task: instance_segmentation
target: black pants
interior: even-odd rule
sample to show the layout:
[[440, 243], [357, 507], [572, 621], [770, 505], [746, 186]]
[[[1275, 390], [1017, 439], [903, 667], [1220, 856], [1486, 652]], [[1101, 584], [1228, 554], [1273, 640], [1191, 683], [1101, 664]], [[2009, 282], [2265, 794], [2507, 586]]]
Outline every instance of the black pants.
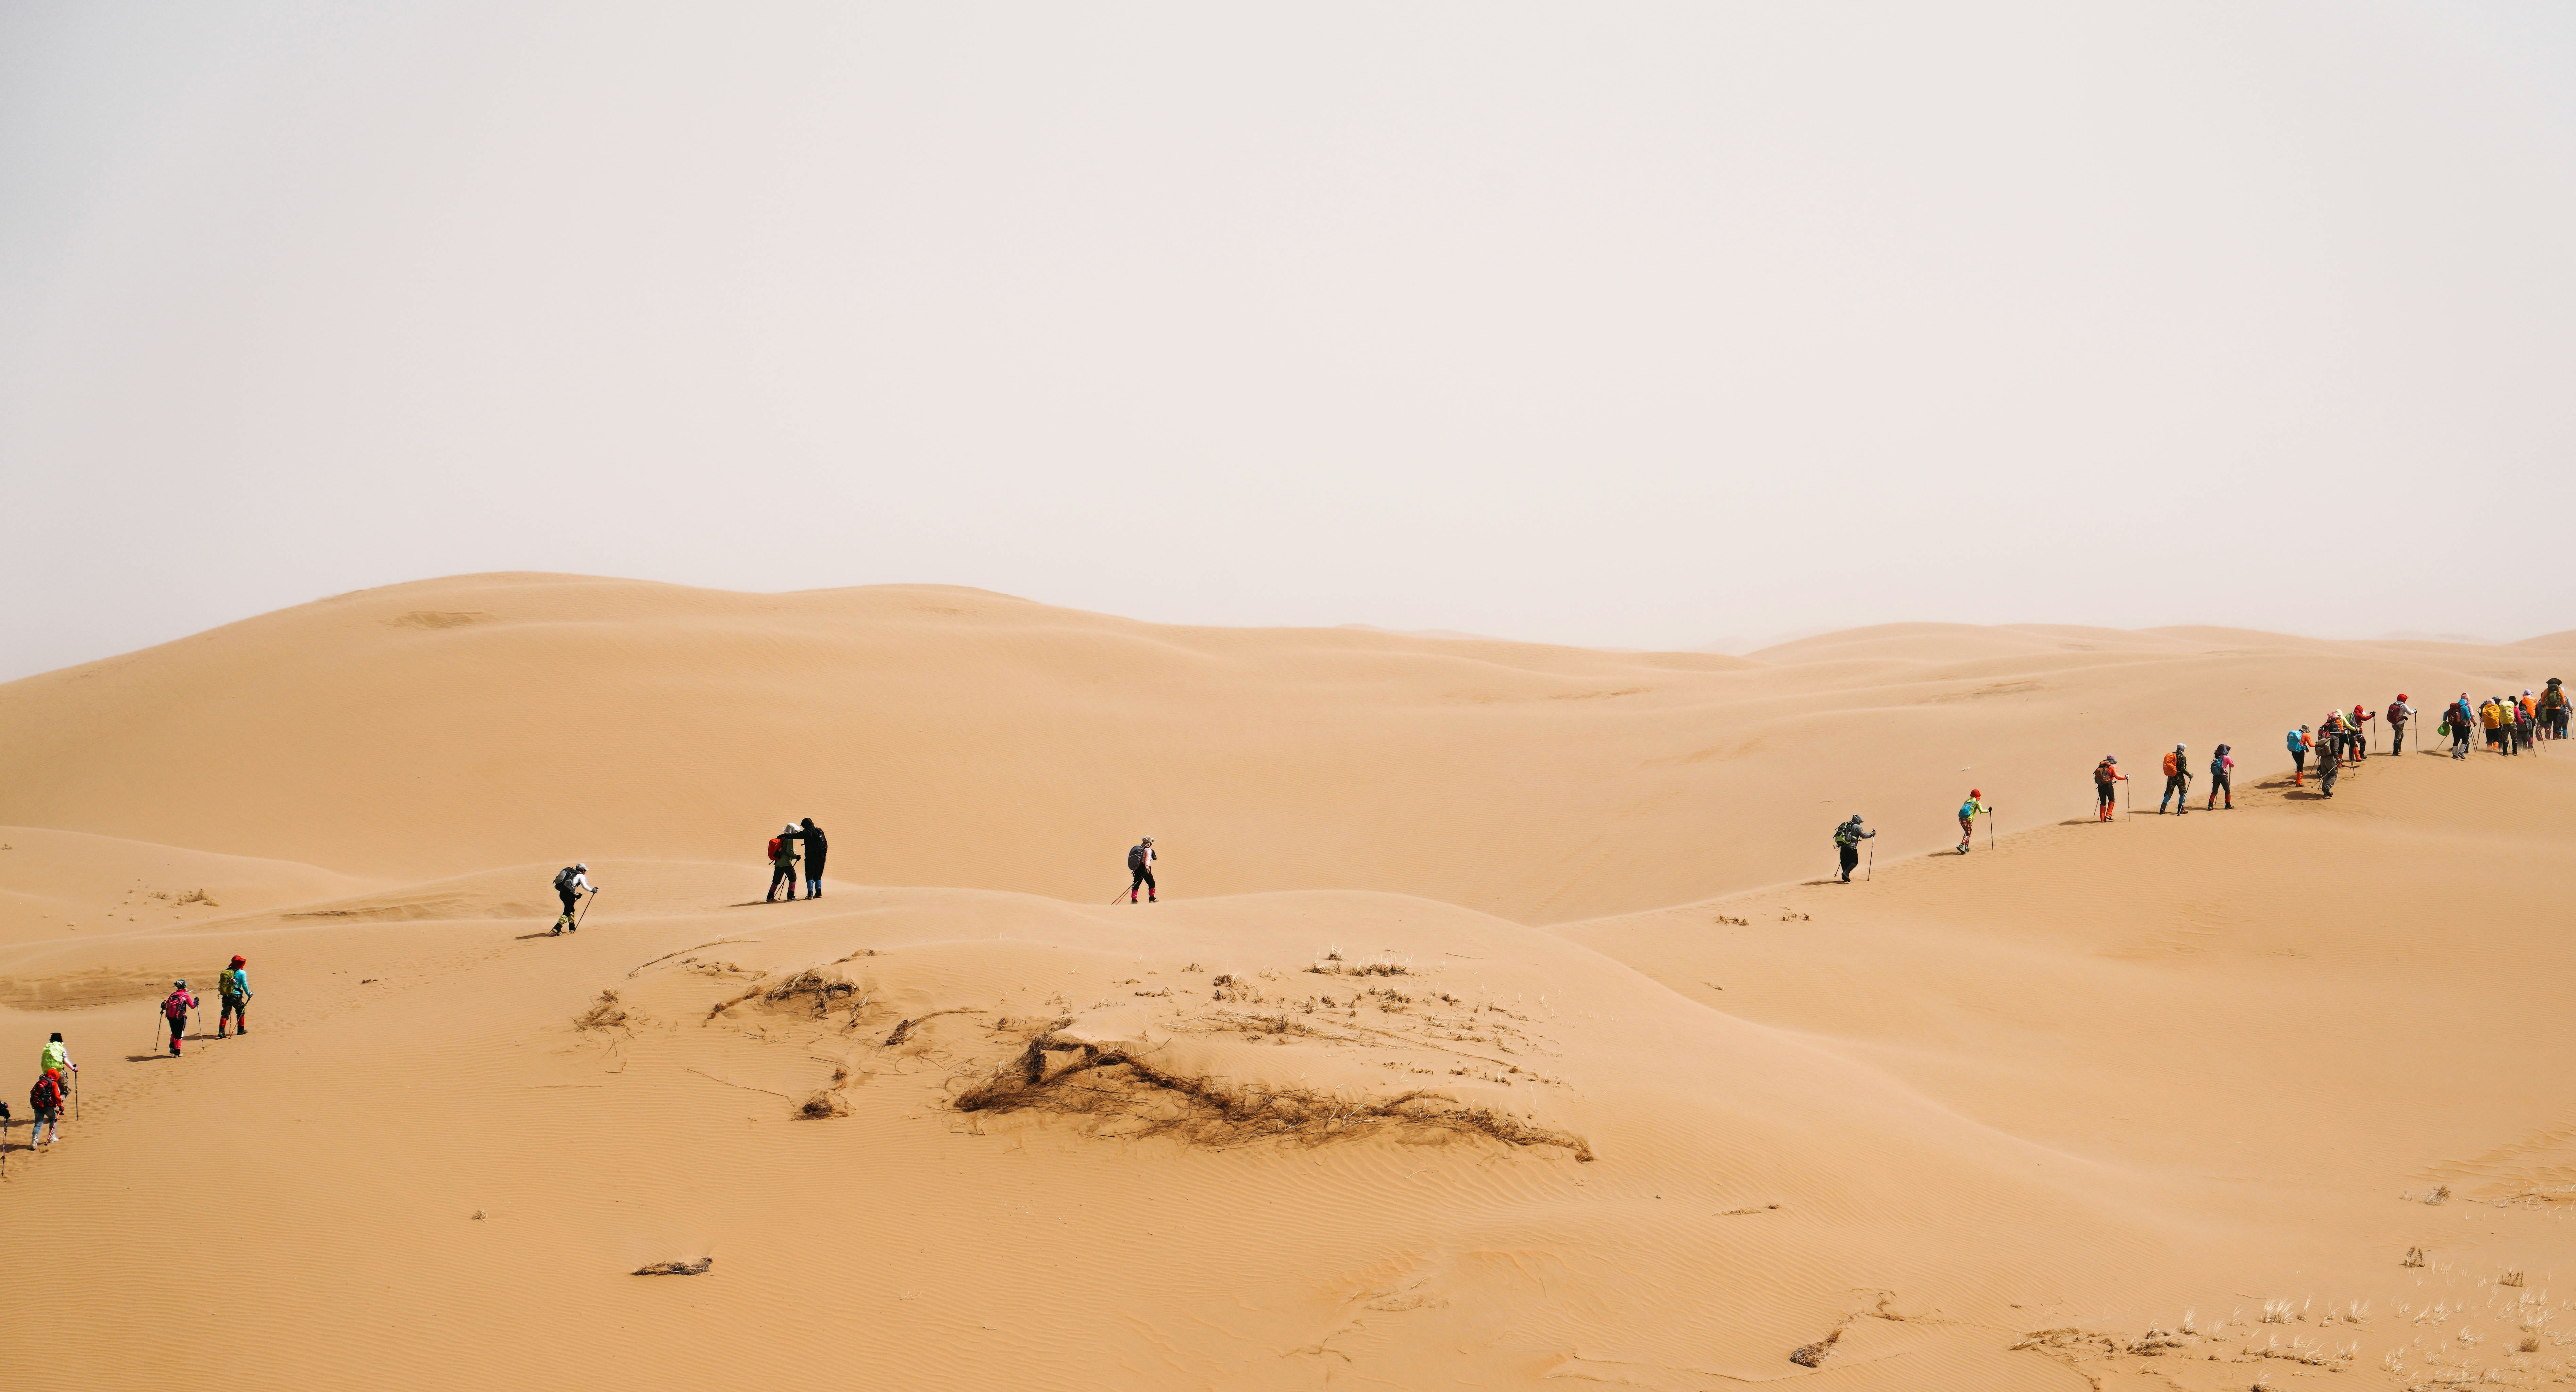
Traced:
[[824, 871], [826, 858], [823, 852], [811, 852], [805, 862], [805, 875], [809, 898], [818, 896]]
[[776, 899], [779, 887], [783, 883], [787, 890], [786, 898], [792, 902], [797, 898], [796, 862], [792, 860], [782, 860], [773, 863], [773, 877], [770, 883], [767, 899], [772, 902]]
[[2097, 782], [2097, 795], [2099, 807], [2107, 811], [2115, 805], [2117, 797], [2116, 783]]
[[2329, 760], [2321, 763], [2322, 792], [2327, 796], [2332, 796], [2334, 786], [2339, 772], [2340, 764], [2335, 761]]
[[1157, 889], [1156, 881], [1151, 869], [1146, 867], [1131, 867], [1133, 876], [1130, 889], [1131, 901], [1134, 899], [1137, 888], [1141, 886], [1149, 897], [1154, 897]]
[[2303, 749], [2295, 749], [2291, 751], [2294, 762], [2294, 774], [2303, 777], [2307, 759], [2307, 751]]
[[562, 920], [568, 927], [575, 921], [578, 892], [567, 887], [558, 891], [562, 906]]
[[1860, 853], [1857, 846], [1847, 844], [1839, 846], [1839, 855], [1841, 878], [1847, 882], [1851, 871], [1859, 864]]
[[2231, 775], [2222, 772], [2212, 774], [2208, 801], [2214, 806], [2223, 796], [2228, 807], [2232, 808], [2232, 790]]

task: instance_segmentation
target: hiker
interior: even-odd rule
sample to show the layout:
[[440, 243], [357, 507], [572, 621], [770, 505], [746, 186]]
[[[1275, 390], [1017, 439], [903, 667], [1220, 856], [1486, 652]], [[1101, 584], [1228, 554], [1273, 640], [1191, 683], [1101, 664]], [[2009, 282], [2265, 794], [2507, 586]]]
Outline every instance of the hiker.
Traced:
[[2330, 709], [2317, 726], [2315, 743], [2321, 760], [2323, 748], [2330, 746], [2338, 751], [2344, 747], [2345, 724], [2341, 710]]
[[2532, 749], [2536, 724], [2536, 699], [2527, 688], [2521, 698], [2513, 706], [2513, 717], [2517, 752], [2526, 752]]
[[568, 929], [576, 931], [578, 926], [577, 903], [583, 893], [597, 894], [598, 888], [587, 880], [586, 863], [578, 863], [560, 869], [552, 882], [561, 902], [561, 912], [552, 929], [553, 935], [559, 935]]
[[768, 854], [773, 867], [773, 875], [765, 902], [776, 902], [780, 884], [785, 884], [787, 901], [794, 902], [797, 898], [798, 879], [796, 838], [800, 835], [800, 829], [792, 823], [783, 827], [781, 832], [768, 842]]
[[2568, 735], [2570, 704], [2560, 678], [2553, 677], [2547, 680], [2539, 703], [2544, 736], [2553, 740], [2565, 740]]
[[169, 1027], [169, 1054], [177, 1057], [182, 1051], [181, 1045], [189, 1012], [200, 1008], [199, 998], [189, 991], [186, 979], [175, 981], [173, 992], [162, 1002], [162, 1010]]
[[2502, 732], [2503, 714], [2497, 698], [2490, 697], [2479, 706], [2478, 718], [2485, 733], [2485, 744], [2501, 753], [2508, 753]]
[[52, 1033], [49, 1042], [43, 1047], [40, 1057], [40, 1071], [59, 1071], [67, 1078], [77, 1073], [78, 1066], [69, 1061], [62, 1034], [58, 1031]]
[[2209, 810], [2216, 810], [2220, 797], [2225, 796], [2227, 810], [2232, 810], [2232, 789], [2231, 776], [2234, 765], [2229, 745], [2223, 743], [2218, 745], [2209, 766], [2212, 781], [2208, 796]]
[[2287, 748], [2294, 761], [2294, 786], [2304, 786], [2304, 773], [2310, 748], [2309, 733], [2310, 727], [2303, 725], [2287, 733]]
[[46, 1069], [31, 1088], [29, 1098], [34, 1117], [34, 1135], [30, 1143], [31, 1149], [59, 1138], [59, 1121], [65, 1102], [64, 1075], [58, 1070]]
[[1136, 892], [1139, 885], [1145, 890], [1146, 902], [1157, 902], [1157, 886], [1153, 868], [1157, 858], [1154, 836], [1142, 836], [1139, 844], [1131, 848], [1127, 854], [1127, 867], [1131, 874], [1130, 899], [1132, 904], [1136, 902]]
[[1981, 814], [1991, 816], [1994, 810], [1981, 802], [1981, 790], [1972, 788], [1966, 800], [1959, 808], [1958, 815], [1962, 836], [1959, 848], [1960, 855], [1968, 854], [1972, 850], [1974, 818]]
[[226, 969], [219, 973], [217, 986], [220, 1006], [218, 1038], [226, 1038], [226, 1023], [238, 1023], [237, 1034], [247, 1034], [247, 1006], [252, 993], [247, 984], [245, 956], [234, 955]]
[[2365, 723], [2374, 717], [2362, 704], [2357, 703], [2351, 713], [2349, 726], [2353, 743], [2351, 753], [2353, 762], [2359, 762], [2367, 756], [2370, 736]]
[[2447, 710], [2447, 718], [2452, 738], [2452, 759], [2465, 760], [2471, 751], [2475, 718], [2467, 695], [2464, 691]]
[[821, 882], [828, 850], [828, 841], [824, 832], [808, 817], [801, 820], [797, 838], [802, 841], [804, 850], [804, 871], [808, 898], [819, 898]]
[[2176, 815], [2187, 815], [2190, 775], [2186, 745], [2177, 744], [2172, 752], [2164, 757], [2163, 766], [2167, 782], [2157, 810], [2159, 815], [2164, 814], [2168, 801], [2179, 799]]
[[2113, 811], [2117, 796], [2116, 783], [2128, 781], [2125, 775], [2118, 772], [2115, 756], [2106, 755], [2093, 772], [2099, 806], [2099, 820], [2106, 822], [2113, 820]]
[[2391, 755], [2400, 755], [2404, 752], [2405, 730], [2416, 714], [2415, 708], [2408, 704], [2406, 693], [2399, 693], [2384, 714], [2391, 733]]
[[2334, 786], [2343, 760], [2344, 742], [2338, 739], [2324, 742], [2317, 747], [2317, 766], [2321, 781], [2321, 795], [2330, 800], [2334, 795]]
[[1851, 872], [1859, 863], [1860, 853], [1858, 844], [1860, 840], [1874, 838], [1877, 833], [1864, 829], [1862, 815], [1855, 813], [1835, 830], [1834, 841], [1839, 850], [1840, 876], [1842, 882], [1847, 883]]

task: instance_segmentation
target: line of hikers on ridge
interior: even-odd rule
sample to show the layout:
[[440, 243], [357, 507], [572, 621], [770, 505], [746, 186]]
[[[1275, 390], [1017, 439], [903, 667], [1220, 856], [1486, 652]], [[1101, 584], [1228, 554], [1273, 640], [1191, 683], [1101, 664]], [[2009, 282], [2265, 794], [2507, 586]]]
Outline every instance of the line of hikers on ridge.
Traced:
[[[54, 1031], [40, 1052], [40, 1072], [28, 1095], [35, 1130], [27, 1148], [33, 1149], [60, 1139], [60, 1118], [76, 1094], [79, 1066], [70, 1060], [62, 1032]], [[216, 1039], [248, 1032], [247, 1009], [254, 993], [248, 985], [245, 956], [235, 955], [216, 978], [220, 1010]], [[153, 1043], [156, 1051], [166, 1042], [169, 1056], [180, 1056], [190, 1014], [201, 1010], [201, 1001], [180, 978], [160, 1004], [161, 1024]], [[6, 1149], [5, 1131], [12, 1119], [7, 1104], [0, 1101], [0, 1149]]]
[[[2441, 710], [2437, 732], [2450, 738], [2452, 759], [2468, 758], [2474, 732], [2484, 730], [2486, 744], [2502, 755], [2531, 750], [2536, 740], [2567, 739], [2572, 706], [2561, 679], [2552, 677], [2538, 694], [2527, 689], [2518, 697], [2495, 696], [2474, 705], [2466, 692]], [[2286, 733], [2286, 747], [2293, 760], [2293, 785], [2304, 787], [2313, 757], [2322, 797], [2331, 799], [2342, 767], [2368, 758], [2372, 743], [2370, 721], [2385, 719], [2391, 755], [2404, 753], [2407, 729], [2420, 715], [2402, 691], [2381, 713], [2358, 703], [2349, 711], [2331, 710], [2317, 726], [2302, 725]], [[2194, 774], [2188, 745], [2178, 743], [2161, 761], [2165, 782], [2156, 812], [2187, 816]], [[2233, 746], [2222, 742], [2209, 760], [2205, 810], [2232, 809]], [[2130, 782], [2115, 756], [2106, 754], [2093, 770], [2098, 821], [2113, 821], [2121, 785]], [[1877, 836], [1856, 812], [1834, 829], [1841, 882], [1847, 883], [1860, 860], [1860, 842]], [[1971, 853], [1976, 819], [1996, 812], [1973, 787], [1957, 810], [1960, 837], [1957, 854]]]

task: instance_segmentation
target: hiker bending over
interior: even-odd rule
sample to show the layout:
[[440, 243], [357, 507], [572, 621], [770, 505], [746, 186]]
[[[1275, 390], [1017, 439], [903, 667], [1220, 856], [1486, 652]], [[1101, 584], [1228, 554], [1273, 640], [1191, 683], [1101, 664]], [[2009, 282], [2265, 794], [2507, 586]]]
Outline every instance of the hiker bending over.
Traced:
[[583, 893], [596, 894], [599, 889], [587, 880], [586, 863], [577, 863], [559, 870], [552, 882], [561, 902], [561, 911], [551, 931], [557, 936], [569, 929], [577, 931], [578, 921], [576, 906]]
[[200, 1001], [188, 988], [188, 983], [183, 979], [174, 982], [174, 991], [162, 1002], [162, 1010], [169, 1028], [169, 1053], [173, 1056], [181, 1055], [183, 1038], [189, 1013], [200, 1007]]
[[2311, 747], [2309, 739], [2310, 727], [2303, 725], [2287, 733], [2287, 749], [2294, 761], [2294, 785], [2303, 786], [2307, 760]]
[[231, 1022], [238, 1025], [237, 1033], [247, 1034], [247, 1006], [252, 993], [247, 984], [245, 956], [234, 955], [226, 969], [218, 974], [218, 987], [220, 1010], [217, 1038], [226, 1038], [226, 1025]]
[[2113, 820], [2113, 812], [2117, 797], [2116, 784], [2128, 781], [2126, 776], [2118, 771], [2116, 757], [2107, 754], [2093, 772], [2099, 807], [2099, 820], [2105, 822]]
[[65, 1101], [64, 1075], [60, 1071], [49, 1069], [43, 1072], [31, 1088], [29, 1100], [35, 1123], [35, 1134], [30, 1144], [31, 1148], [59, 1139], [59, 1120]]
[[2165, 756], [2163, 766], [2167, 781], [2157, 809], [2159, 815], [2164, 814], [2168, 801], [2180, 800], [2175, 815], [2186, 815], [2188, 810], [2188, 795], [2191, 778], [2186, 745], [2177, 744], [2172, 752]]
[[1851, 872], [1859, 863], [1860, 852], [1858, 844], [1860, 840], [1874, 838], [1877, 833], [1863, 828], [1863, 817], [1856, 813], [1835, 829], [1834, 841], [1838, 849], [1841, 882], [1847, 883]]
[[785, 885], [787, 901], [796, 901], [798, 884], [796, 838], [802, 833], [793, 823], [782, 826], [782, 831], [768, 842], [768, 854], [773, 867], [773, 875], [765, 902], [776, 902], [781, 885]]
[[1981, 802], [1981, 790], [1972, 788], [1966, 800], [1959, 808], [1958, 815], [1962, 836], [1958, 849], [1961, 855], [1970, 853], [1972, 848], [1974, 820], [1977, 815], [1992, 815], [1993, 809]]
[[1127, 853], [1127, 868], [1131, 871], [1130, 904], [1136, 903], [1136, 891], [1141, 886], [1146, 894], [1146, 902], [1157, 902], [1155, 877], [1153, 867], [1157, 859], [1154, 837], [1147, 835]]

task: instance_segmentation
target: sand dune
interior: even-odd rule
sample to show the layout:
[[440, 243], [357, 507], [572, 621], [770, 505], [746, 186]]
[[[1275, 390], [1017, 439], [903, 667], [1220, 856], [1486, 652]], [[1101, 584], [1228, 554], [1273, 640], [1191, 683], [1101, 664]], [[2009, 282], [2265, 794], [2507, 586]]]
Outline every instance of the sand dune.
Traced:
[[[2550, 647], [2308, 641], [2226, 630], [1900, 625], [1789, 642], [1750, 657], [1609, 653], [1369, 632], [1168, 629], [937, 586], [758, 596], [521, 574], [370, 590], [2, 688], [0, 787], [0, 1054], [64, 1029], [83, 1065], [83, 1114], [59, 1150], [10, 1154], [11, 1308], [38, 1311], [26, 1363], [46, 1386], [143, 1387], [224, 1348], [229, 1377], [253, 1386], [565, 1385], [1203, 1387], [1611, 1385], [1692, 1390], [1798, 1377], [1854, 1388], [2421, 1386], [2486, 1375], [2529, 1386], [2569, 1373], [2556, 1284], [2575, 1181], [2562, 916], [2576, 757], [2372, 760], [2327, 804], [2276, 775], [2280, 730], [2337, 705], [2541, 685]], [[2086, 771], [2107, 747], [2140, 773], [2172, 742], [2238, 745], [2237, 811], [2094, 824]], [[155, 1056], [151, 997], [238, 950], [253, 960], [255, 1034]], [[833, 831], [830, 903], [762, 904], [761, 838], [799, 814]], [[1829, 828], [1854, 809], [1885, 829], [1867, 882], [1825, 885]], [[549, 936], [548, 874], [579, 856], [606, 888], [580, 934]], [[1165, 844], [1165, 903], [1103, 905], [1138, 831]], [[1995, 845], [1955, 857], [1949, 810], [1973, 781], [2004, 811]], [[706, 1256], [704, 1276], [638, 1278], [644, 1263]]]

